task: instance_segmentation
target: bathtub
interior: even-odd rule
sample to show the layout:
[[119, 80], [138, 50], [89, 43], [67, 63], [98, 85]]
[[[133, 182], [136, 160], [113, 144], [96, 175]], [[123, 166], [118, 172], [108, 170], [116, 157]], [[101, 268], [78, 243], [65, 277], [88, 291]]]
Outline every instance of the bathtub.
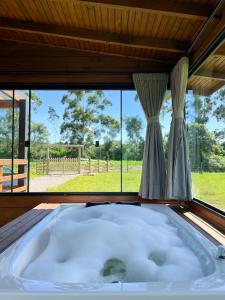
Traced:
[[[56, 282], [49, 280], [39, 278], [38, 280], [24, 276], [24, 271], [44, 250], [49, 241], [49, 226], [54, 223], [60, 220], [60, 216], [71, 208], [80, 211], [86, 209], [83, 204], [63, 204], [57, 208], [7, 249], [0, 256], [0, 299], [87, 299], [160, 299], [164, 300], [168, 299], [181, 300], [185, 299], [214, 300], [225, 299], [225, 260], [217, 258], [218, 247], [209, 240], [166, 205], [141, 204], [143, 208], [156, 211], [166, 216], [174, 227], [179, 229], [179, 235], [198, 257], [203, 269], [203, 274], [200, 278], [188, 280], [171, 280], [155, 282], [154, 281], [148, 282], [124, 282], [100, 283], [96, 282], [88, 283], [79, 282], [79, 283], [67, 281], [63, 282]], [[111, 207], [117, 204], [110, 204]]]

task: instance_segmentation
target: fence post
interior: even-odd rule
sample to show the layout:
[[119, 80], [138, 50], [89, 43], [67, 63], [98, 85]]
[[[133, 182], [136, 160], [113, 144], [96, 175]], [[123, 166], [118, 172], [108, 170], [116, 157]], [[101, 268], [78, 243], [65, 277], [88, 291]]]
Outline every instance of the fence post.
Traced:
[[78, 157], [78, 172], [80, 175], [81, 171], [81, 159], [82, 158]]
[[107, 169], [107, 173], [109, 170], [109, 161], [107, 156], [107, 167], [106, 165]]
[[47, 176], [49, 173], [49, 159], [47, 159]]
[[89, 173], [91, 173], [91, 159], [89, 157]]
[[64, 175], [65, 169], [65, 158], [63, 157], [62, 161], [62, 165], [63, 173]]
[[3, 178], [3, 165], [0, 165], [0, 180], [1, 178], [0, 183], [0, 192], [4, 191], [3, 190], [3, 180], [2, 182]]
[[97, 164], [98, 162], [98, 174], [100, 171], [100, 165], [99, 158]]
[[128, 171], [128, 166], [129, 168], [128, 159], [127, 161], [127, 173]]

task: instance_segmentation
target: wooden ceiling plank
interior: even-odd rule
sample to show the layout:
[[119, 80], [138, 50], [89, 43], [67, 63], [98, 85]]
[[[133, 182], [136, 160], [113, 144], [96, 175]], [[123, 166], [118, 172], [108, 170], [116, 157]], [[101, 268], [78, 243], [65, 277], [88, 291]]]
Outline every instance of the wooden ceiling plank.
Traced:
[[80, 6], [74, 5], [74, 2], [70, 2], [68, 3], [69, 7], [69, 8], [71, 12], [72, 15], [73, 13], [75, 20], [76, 18], [76, 24], [81, 24], [78, 26], [84, 27], [83, 17], [80, 9]]
[[84, 29], [78, 29], [68, 26], [53, 25], [40, 23], [24, 22], [9, 19], [5, 19], [1, 18], [0, 21], [0, 28], [9, 30], [17, 32], [29, 33], [34, 34], [40, 34], [48, 36], [55, 36], [61, 38], [67, 38], [71, 39], [88, 41], [93, 42], [114, 44], [119, 45], [123, 45], [128, 47], [141, 48], [153, 49], [171, 52], [184, 53], [188, 46], [189, 45], [185, 42], [171, 40], [155, 39], [141, 37], [137, 37], [126, 35], [121, 35], [116, 33], [98, 32], [90, 30]]
[[138, 10], [146, 10], [149, 12], [158, 14], [165, 15], [180, 17], [184, 18], [195, 19], [206, 20], [210, 14], [213, 8], [205, 3], [204, 4], [196, 3], [185, 2], [170, 0], [171, 1], [165, 0], [150, 0], [146, 1], [140, 0], [135, 0], [131, 1], [127, 0], [77, 0], [76, 2], [80, 4], [91, 5], [105, 5], [108, 7], [124, 9], [129, 9], [129, 10], [133, 9]]
[[[124, 54], [109, 52], [108, 47], [109, 49], [110, 44], [105, 44], [106, 48], [105, 47], [106, 51], [96, 51], [88, 49], [84, 49], [80, 47], [68, 46], [59, 45], [51, 44], [52, 45], [45, 43], [47, 42], [39, 41], [29, 41], [23, 40], [16, 38], [11, 38], [9, 39], [4, 37], [4, 38], [1, 37], [0, 43], [6, 41], [19, 43], [17, 46], [21, 46], [19, 44], [23, 44], [41, 46], [46, 46], [50, 49], [53, 48], [64, 49], [70, 51], [81, 51], [86, 52], [92, 54], [98, 54], [107, 55], [113, 57], [123, 57], [136, 59], [142, 61], [152, 61], [156, 62], [160, 64], [166, 64], [168, 63], [174, 65], [176, 61], [174, 59], [168, 60], [159, 59], [155, 59], [148, 57], [134, 56], [129, 53]], [[1, 54], [1, 47], [0, 49], [0, 56]]]
[[102, 23], [102, 16], [101, 12], [100, 7], [96, 7], [95, 12], [96, 18], [96, 22], [97, 30], [102, 32], [103, 31], [104, 31]]
[[[115, 31], [120, 34], [121, 34], [122, 20], [122, 11], [120, 10], [115, 10]], [[103, 32], [103, 29], [102, 30]]]
[[142, 12], [141, 19], [141, 20], [139, 24], [138, 25], [138, 29], [137, 31], [139, 36], [144, 36], [146, 31], [146, 28], [148, 20], [149, 14], [143, 13]]
[[221, 56], [225, 56], [225, 45], [223, 45], [218, 49], [216, 50], [214, 54], [217, 55]]
[[201, 70], [203, 71], [199, 71], [193, 76], [197, 76], [203, 78], [207, 78], [221, 81], [225, 81], [225, 72], [221, 72], [208, 70]]

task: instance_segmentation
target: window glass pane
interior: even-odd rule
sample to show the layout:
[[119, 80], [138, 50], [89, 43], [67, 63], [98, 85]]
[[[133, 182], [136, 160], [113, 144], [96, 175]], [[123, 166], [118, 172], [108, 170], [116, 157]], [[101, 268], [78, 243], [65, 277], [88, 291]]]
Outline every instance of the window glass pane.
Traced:
[[193, 94], [190, 90], [186, 97], [186, 116], [188, 127], [189, 139], [190, 157], [192, 172], [192, 180], [194, 197], [207, 202], [210, 204], [222, 209], [225, 209], [225, 96], [225, 89], [223, 86], [221, 89], [207, 96], [199, 96], [200, 93]]
[[12, 128], [13, 106], [13, 92], [10, 90], [1, 90], [0, 93], [0, 150], [0, 179], [4, 180], [0, 184], [0, 192], [7, 192], [11, 191], [11, 187], [12, 161]]
[[160, 122], [162, 130], [163, 143], [164, 149], [165, 161], [167, 165], [168, 147], [168, 141], [170, 129], [170, 125], [172, 120], [172, 107], [171, 94], [169, 89], [166, 93], [162, 106], [160, 113]]
[[146, 128], [146, 119], [144, 113], [137, 95], [136, 91], [123, 91], [122, 94], [122, 140], [123, 144], [122, 148], [123, 154], [123, 159], [122, 163], [123, 167], [122, 186], [122, 192], [137, 192], [139, 191], [141, 176], [143, 154], [145, 134]]
[[29, 140], [28, 139], [29, 107], [29, 98], [28, 96], [29, 92], [25, 90], [15, 90], [14, 113], [14, 136], [13, 159], [14, 157], [13, 164], [13, 184], [14, 192], [27, 192], [27, 184], [28, 162], [27, 158], [28, 149], [25, 145], [25, 141]]
[[32, 102], [31, 109], [32, 113], [31, 122], [31, 172], [30, 191], [37, 192], [45, 191], [56, 192], [121, 192], [121, 148], [120, 125], [120, 91], [87, 91], [83, 90], [39, 91], [32, 91]]

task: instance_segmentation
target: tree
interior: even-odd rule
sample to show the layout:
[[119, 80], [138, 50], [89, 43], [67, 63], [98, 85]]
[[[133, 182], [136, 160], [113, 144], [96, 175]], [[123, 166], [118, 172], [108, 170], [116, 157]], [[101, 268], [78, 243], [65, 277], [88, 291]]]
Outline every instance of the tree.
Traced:
[[125, 117], [124, 121], [125, 123], [125, 130], [126, 128], [129, 143], [125, 146], [126, 151], [126, 155], [127, 159], [139, 160], [142, 159], [142, 153], [143, 149], [144, 141], [141, 135], [142, 125], [142, 121], [140, 117], [138, 116], [134, 116], [136, 117]]
[[216, 94], [213, 100], [215, 106], [215, 102], [217, 105], [213, 113], [213, 114], [219, 122], [220, 121], [224, 121], [225, 123], [225, 88], [221, 88]]
[[56, 122], [59, 118], [59, 116], [56, 112], [54, 108], [55, 107], [49, 106], [48, 107], [48, 118], [53, 127], [54, 135], [54, 139], [56, 144], [57, 130]]
[[193, 123], [195, 124], [191, 124], [188, 126], [189, 138], [189, 146], [190, 152], [189, 150], [191, 164], [193, 170], [197, 170], [208, 169], [209, 167], [209, 161], [210, 157], [214, 150], [214, 146], [216, 145], [216, 141], [214, 135], [208, 130], [204, 124], [203, 124]]
[[[39, 109], [37, 108], [41, 106], [43, 102], [41, 98], [39, 97], [38, 96], [35, 92], [31, 91], [31, 101], [33, 112], [37, 113], [38, 110]], [[23, 93], [29, 98], [29, 93], [27, 92]]]
[[129, 140], [133, 143], [137, 144], [140, 140], [141, 139], [142, 121], [139, 116], [136, 115], [135, 117], [125, 117], [124, 122], [125, 120], [125, 126]]
[[[1, 158], [11, 158], [12, 146], [12, 135], [13, 117], [13, 113], [12, 109], [4, 109], [1, 114], [0, 117], [0, 152]], [[15, 110], [14, 113], [14, 153], [13, 153], [15, 158], [18, 154], [18, 142], [19, 135], [18, 128], [19, 118], [19, 114], [18, 110]]]
[[120, 125], [118, 121], [109, 115], [104, 113], [104, 110], [108, 107], [112, 105], [111, 101], [105, 97], [104, 92], [100, 90], [95, 91], [77, 90], [69, 90], [63, 97], [61, 101], [65, 106], [63, 117], [63, 122], [61, 125], [60, 131], [64, 138], [64, 141], [73, 144], [85, 144], [89, 146], [93, 144], [94, 139], [103, 139], [107, 137], [115, 137], [119, 131]]
[[44, 150], [43, 145], [44, 144], [48, 144], [49, 140], [48, 141], [49, 133], [46, 126], [44, 124], [40, 123], [31, 123], [31, 157], [36, 159], [39, 158], [46, 156], [46, 147]]

